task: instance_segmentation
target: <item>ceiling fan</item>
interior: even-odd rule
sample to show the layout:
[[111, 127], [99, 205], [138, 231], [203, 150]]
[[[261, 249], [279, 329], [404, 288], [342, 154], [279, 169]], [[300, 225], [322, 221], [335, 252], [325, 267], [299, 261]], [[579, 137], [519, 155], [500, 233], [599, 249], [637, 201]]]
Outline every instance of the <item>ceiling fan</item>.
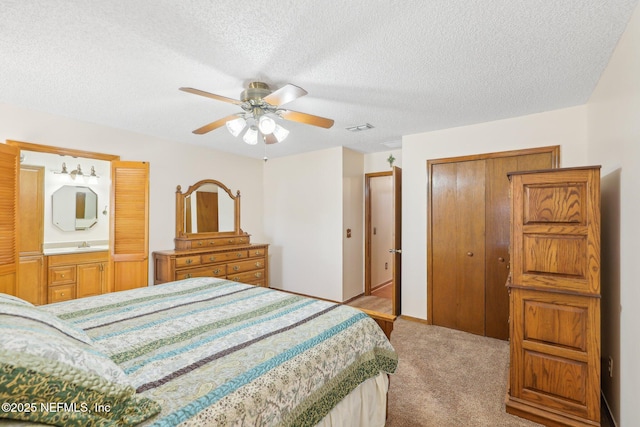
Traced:
[[205, 125], [192, 132], [196, 134], [204, 134], [216, 129], [225, 125], [231, 134], [236, 137], [242, 135], [244, 142], [255, 146], [260, 138], [267, 144], [279, 143], [288, 136], [289, 131], [278, 124], [276, 119], [283, 119], [329, 129], [335, 122], [331, 119], [286, 109], [281, 106], [307, 94], [305, 90], [292, 84], [288, 84], [274, 91], [264, 82], [251, 82], [247, 89], [243, 91], [239, 100], [207, 92], [197, 89], [186, 87], [178, 88], [183, 91], [221, 101], [238, 105], [242, 108], [243, 112], [230, 115]]

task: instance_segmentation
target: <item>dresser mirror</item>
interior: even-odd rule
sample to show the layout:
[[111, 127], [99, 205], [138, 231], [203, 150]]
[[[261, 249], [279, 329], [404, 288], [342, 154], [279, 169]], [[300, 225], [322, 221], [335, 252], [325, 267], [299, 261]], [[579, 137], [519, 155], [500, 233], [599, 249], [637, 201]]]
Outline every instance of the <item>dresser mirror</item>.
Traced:
[[52, 195], [52, 210], [53, 222], [55, 226], [64, 231], [73, 231], [86, 230], [97, 224], [98, 220], [98, 196], [91, 188], [83, 186], [77, 186], [65, 185], [56, 190]]
[[240, 195], [239, 190], [235, 195], [223, 184], [218, 181], [209, 179], [200, 181], [190, 187], [183, 194], [179, 185], [176, 189], [176, 238], [204, 238], [228, 235], [236, 235], [241, 234], [240, 223]]

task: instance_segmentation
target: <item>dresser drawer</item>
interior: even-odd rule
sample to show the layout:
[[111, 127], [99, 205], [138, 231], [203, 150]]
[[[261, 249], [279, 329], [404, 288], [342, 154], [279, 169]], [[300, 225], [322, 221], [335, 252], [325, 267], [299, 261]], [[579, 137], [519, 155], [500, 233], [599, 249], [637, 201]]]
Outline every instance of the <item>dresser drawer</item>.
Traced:
[[48, 303], [52, 303], [71, 300], [75, 298], [75, 284], [68, 285], [64, 285], [54, 286], [49, 287], [48, 292]]
[[225, 262], [240, 259], [247, 258], [248, 253], [245, 249], [244, 251], [237, 251], [217, 253], [212, 253], [201, 256], [201, 262], [202, 264], [218, 262]]
[[48, 282], [50, 286], [53, 286], [67, 284], [71, 284], [75, 283], [76, 279], [76, 265], [71, 266], [49, 267], [49, 280]]
[[235, 274], [231, 273], [226, 277], [230, 280], [243, 283], [252, 284], [263, 284], [265, 277], [265, 273], [263, 269], [257, 270], [240, 273]]
[[253, 249], [249, 250], [249, 257], [253, 257], [264, 256], [266, 251], [265, 248], [256, 248], [258, 249]]
[[191, 255], [193, 256], [183, 257], [176, 257], [175, 260], [176, 267], [178, 268], [187, 266], [191, 266], [200, 265], [200, 256], [196, 255]]
[[264, 269], [265, 265], [265, 261], [264, 258], [257, 258], [249, 260], [243, 261], [230, 263], [228, 264], [227, 275], [233, 275], [236, 273], [259, 269]]
[[176, 272], [175, 280], [180, 280], [197, 277], [222, 277], [226, 276], [226, 265], [215, 265], [217, 266], [204, 267], [184, 270]]

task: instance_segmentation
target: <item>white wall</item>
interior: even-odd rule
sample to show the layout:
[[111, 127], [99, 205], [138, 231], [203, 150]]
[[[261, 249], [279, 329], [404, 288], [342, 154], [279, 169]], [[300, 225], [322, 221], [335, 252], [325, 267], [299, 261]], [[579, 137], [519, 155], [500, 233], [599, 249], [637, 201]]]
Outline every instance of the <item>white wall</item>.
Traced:
[[638, 194], [640, 187], [640, 8], [637, 8], [610, 61], [588, 103], [588, 162], [602, 164], [602, 326], [602, 358], [613, 357], [614, 375], [610, 379], [603, 368], [602, 386], [605, 397], [619, 426], [640, 426], [640, 409], [637, 404], [640, 391], [640, 342], [638, 331], [640, 324], [640, 287], [637, 282], [640, 275], [640, 264], [637, 259], [640, 252], [640, 198]]
[[402, 149], [397, 149], [375, 153], [365, 154], [364, 173], [369, 173], [391, 171], [391, 168], [387, 159], [388, 159], [391, 154], [395, 159], [392, 166], [402, 167]]
[[272, 287], [338, 301], [342, 299], [343, 291], [343, 236], [343, 174], [342, 169], [343, 147], [334, 148], [280, 158], [271, 159], [264, 164], [264, 210], [265, 232], [270, 243], [270, 283]]
[[402, 313], [408, 316], [425, 319], [427, 315], [426, 286], [426, 218], [427, 184], [426, 163], [427, 159], [433, 159], [544, 146], [561, 145], [561, 166], [566, 167], [570, 166], [585, 165], [587, 161], [586, 144], [586, 106], [570, 108], [515, 118], [407, 136], [403, 137], [402, 167], [403, 171], [402, 254]]
[[[215, 137], [205, 136], [211, 140], [211, 147], [182, 144], [131, 132], [79, 121], [4, 104], [0, 104], [0, 142], [9, 139], [47, 145], [118, 155], [122, 160], [145, 161], [150, 162], [150, 253], [155, 250], [172, 249], [175, 235], [175, 194], [177, 185], [181, 185], [183, 191], [196, 182], [203, 179], [215, 179], [223, 183], [233, 191], [241, 190], [241, 227], [252, 235], [252, 241], [268, 243], [263, 230], [262, 161], [215, 151]], [[152, 262], [150, 262], [150, 283], [153, 279]]]
[[[343, 185], [343, 223], [342, 227], [343, 249], [343, 288], [341, 302], [364, 293], [364, 169], [364, 155], [349, 149], [343, 149], [342, 173]], [[347, 237], [347, 229], [351, 229], [351, 237]]]

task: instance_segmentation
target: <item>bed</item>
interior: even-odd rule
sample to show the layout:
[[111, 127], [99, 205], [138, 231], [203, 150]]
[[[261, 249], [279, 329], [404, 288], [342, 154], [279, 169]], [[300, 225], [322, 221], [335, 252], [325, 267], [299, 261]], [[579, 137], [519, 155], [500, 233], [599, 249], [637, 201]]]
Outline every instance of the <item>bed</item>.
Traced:
[[363, 312], [351, 307], [242, 283], [207, 277], [186, 280], [37, 307], [13, 297], [0, 296], [0, 417], [5, 424], [19, 424], [21, 420], [62, 425], [223, 426], [367, 426], [384, 425], [388, 375], [396, 370], [397, 355], [387, 338], [375, 321]]

